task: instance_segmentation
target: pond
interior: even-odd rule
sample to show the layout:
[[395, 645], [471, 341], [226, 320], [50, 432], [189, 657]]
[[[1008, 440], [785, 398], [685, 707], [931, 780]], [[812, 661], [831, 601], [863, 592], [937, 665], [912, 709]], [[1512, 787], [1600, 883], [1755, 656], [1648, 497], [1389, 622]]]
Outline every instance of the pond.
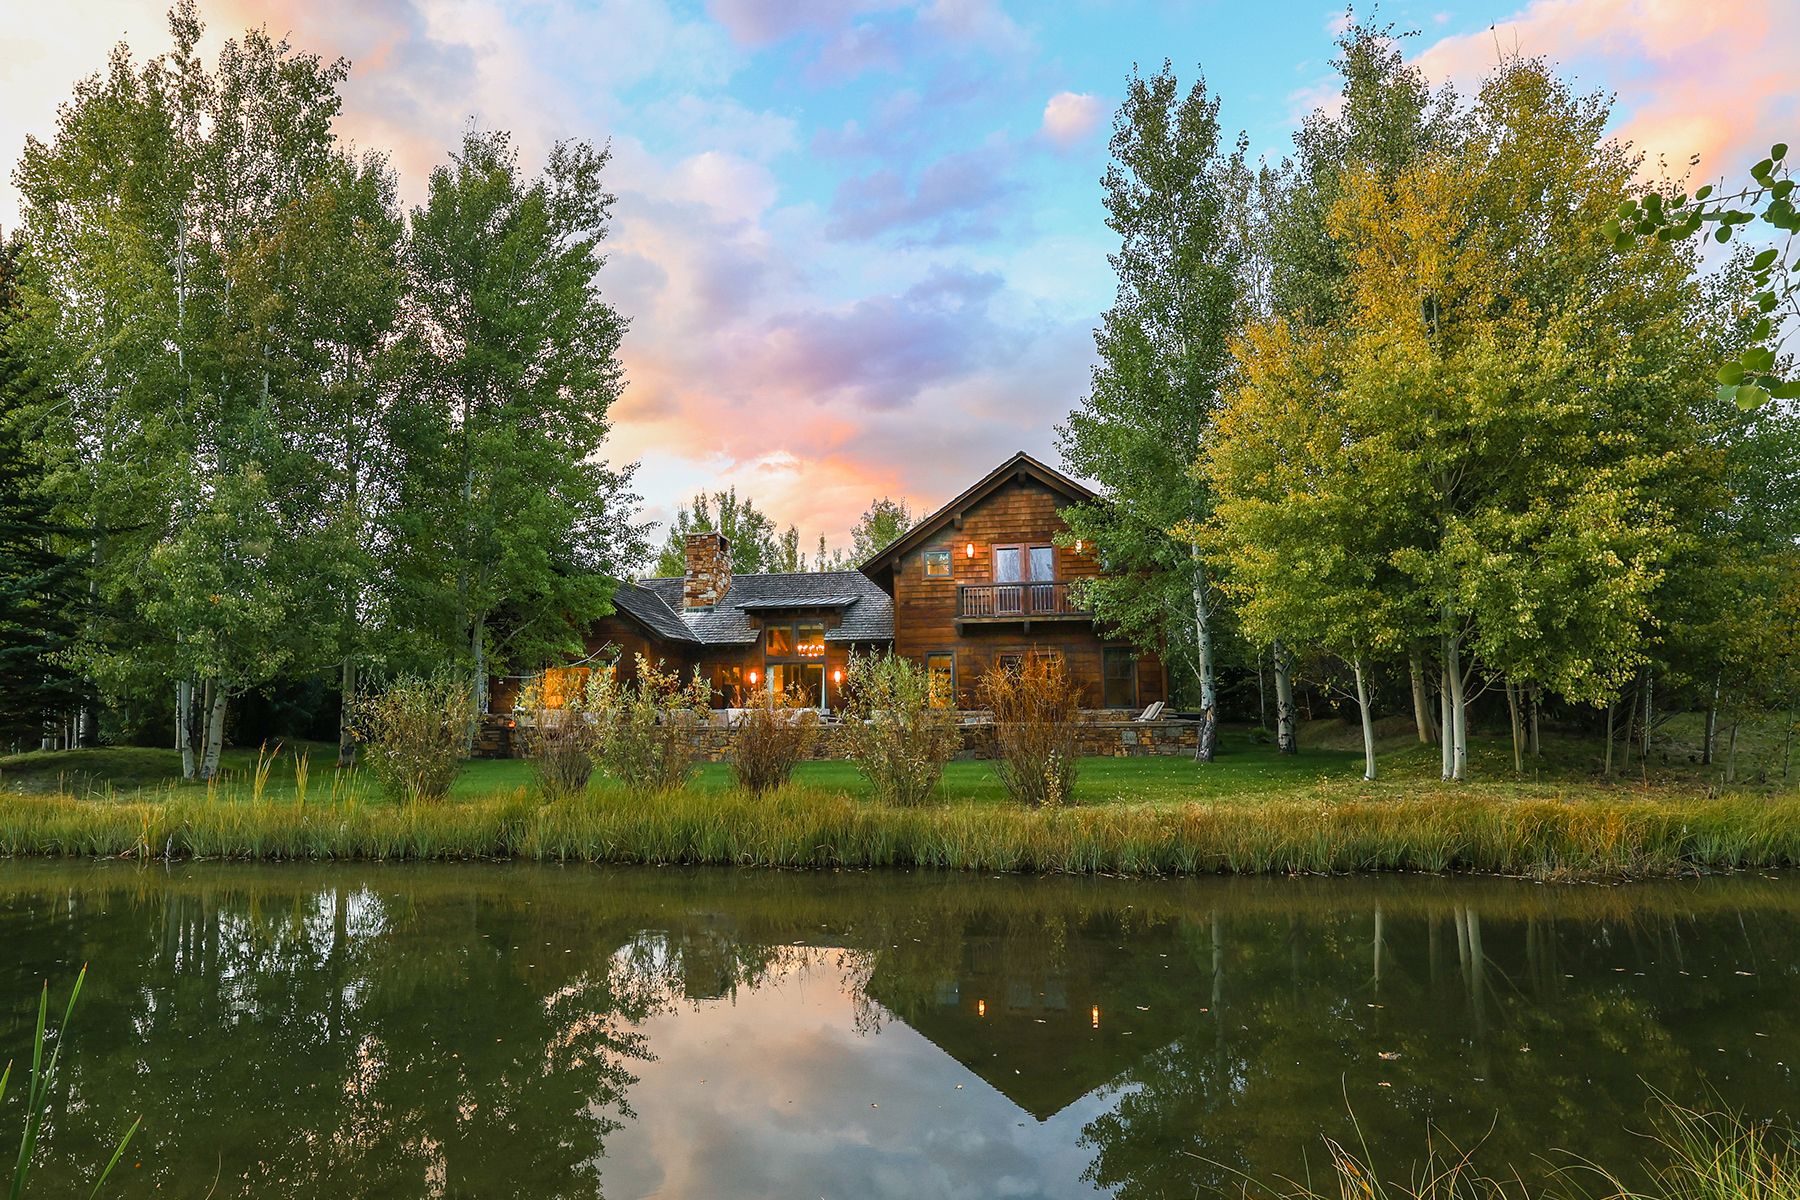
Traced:
[[[1499, 1168], [1537, 1172], [1564, 1151], [1618, 1167], [1642, 1158], [1652, 1088], [1684, 1102], [1716, 1098], [1758, 1117], [1800, 1113], [1799, 879], [1754, 876], [1610, 887], [1438, 878], [1116, 880], [917, 874], [829, 874], [502, 866], [138, 865], [0, 861], [0, 1058], [26, 1062], [40, 981], [59, 999], [81, 963], [91, 964], [33, 1194], [74, 1195], [133, 1115], [145, 1122], [111, 1196], [545, 1197], [1185, 1197], [1321, 1165], [1324, 1135], [1364, 1138], [1389, 1171], [1405, 1175], [1433, 1126]], [[15, 1137], [22, 1111], [17, 1087], [0, 1106], [0, 1138]]]

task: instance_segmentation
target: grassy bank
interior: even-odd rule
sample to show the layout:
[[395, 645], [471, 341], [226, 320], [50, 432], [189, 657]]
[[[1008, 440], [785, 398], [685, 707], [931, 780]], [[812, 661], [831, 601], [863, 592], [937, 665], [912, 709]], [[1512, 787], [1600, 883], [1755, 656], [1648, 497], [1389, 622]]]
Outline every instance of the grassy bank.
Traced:
[[110, 802], [60, 795], [11, 797], [0, 808], [0, 854], [281, 859], [427, 860], [490, 857], [602, 863], [727, 864], [785, 867], [905, 867], [1145, 875], [1215, 872], [1476, 871], [1546, 877], [1628, 877], [1800, 863], [1800, 797], [1608, 794], [1504, 799], [1437, 788], [1410, 795], [1343, 796], [1333, 787], [1292, 792], [1250, 804], [1122, 803], [1037, 812], [996, 805], [950, 804], [898, 809], [797, 785], [760, 799], [732, 790], [691, 790], [649, 798], [606, 788], [576, 801], [540, 805], [524, 789], [424, 806], [404, 806], [352, 798], [302, 803], [182, 791]]

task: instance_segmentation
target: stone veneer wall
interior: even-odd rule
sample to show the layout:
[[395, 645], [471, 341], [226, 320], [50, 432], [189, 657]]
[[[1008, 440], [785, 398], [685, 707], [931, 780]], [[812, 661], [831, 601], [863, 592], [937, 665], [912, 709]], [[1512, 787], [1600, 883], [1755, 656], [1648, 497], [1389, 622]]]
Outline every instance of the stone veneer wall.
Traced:
[[[1096, 720], [1084, 722], [1079, 736], [1083, 756], [1127, 757], [1192, 755], [1197, 747], [1198, 722], [1182, 720], [1138, 721], [1126, 720]], [[476, 740], [475, 757], [505, 758], [518, 756], [518, 744], [512, 718], [488, 716]], [[736, 735], [736, 729], [710, 724], [694, 731], [703, 759], [721, 762], [729, 757]], [[964, 743], [957, 757], [965, 759], [992, 758], [992, 726], [975, 724], [960, 726]], [[817, 761], [840, 760], [848, 757], [843, 725], [831, 724], [823, 726], [811, 757]]]

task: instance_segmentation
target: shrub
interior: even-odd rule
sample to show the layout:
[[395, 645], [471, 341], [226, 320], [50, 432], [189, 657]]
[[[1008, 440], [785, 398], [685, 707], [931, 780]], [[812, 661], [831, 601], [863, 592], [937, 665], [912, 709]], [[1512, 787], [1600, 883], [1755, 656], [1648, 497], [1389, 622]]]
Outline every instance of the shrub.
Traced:
[[708, 683], [696, 674], [686, 686], [680, 682], [678, 669], [666, 671], [640, 654], [635, 658], [636, 680], [620, 685], [612, 672], [603, 673], [590, 684], [588, 704], [598, 717], [600, 762], [611, 774], [630, 787], [662, 792], [682, 785], [689, 779], [700, 754], [694, 733], [709, 712], [711, 693]]
[[847, 688], [849, 703], [845, 734], [849, 752], [879, 800], [909, 806], [927, 801], [939, 782], [945, 764], [960, 748], [960, 737], [950, 710], [933, 707], [927, 672], [911, 660], [891, 654], [852, 654], [848, 665]]
[[810, 754], [819, 734], [819, 711], [792, 695], [758, 691], [753, 694], [737, 729], [731, 759], [734, 776], [742, 787], [759, 794], [780, 786], [789, 780], [796, 765]]
[[526, 717], [518, 728], [539, 794], [551, 802], [584, 793], [603, 745], [605, 728], [591, 701], [592, 685], [565, 698], [560, 706], [550, 705], [540, 680], [523, 690], [520, 705]]
[[404, 677], [384, 692], [362, 697], [357, 703], [356, 731], [364, 745], [366, 762], [385, 792], [393, 798], [410, 802], [434, 802], [446, 796], [461, 766], [470, 717], [468, 680], [445, 669], [427, 677]]
[[1071, 797], [1079, 759], [1080, 691], [1070, 678], [1060, 656], [1032, 653], [1016, 665], [992, 668], [981, 680], [977, 691], [984, 706], [992, 711], [996, 771], [1011, 798], [1029, 807], [1064, 805]]

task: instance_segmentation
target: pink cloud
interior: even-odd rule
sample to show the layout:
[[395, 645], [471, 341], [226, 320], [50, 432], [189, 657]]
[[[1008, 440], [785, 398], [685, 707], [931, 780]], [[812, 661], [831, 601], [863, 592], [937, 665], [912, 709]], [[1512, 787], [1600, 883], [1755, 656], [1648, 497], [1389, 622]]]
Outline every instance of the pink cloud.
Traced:
[[1099, 126], [1105, 114], [1105, 105], [1096, 95], [1064, 91], [1053, 95], [1046, 104], [1042, 119], [1041, 131], [1043, 136], [1058, 147], [1066, 149], [1088, 138]]
[[1616, 81], [1618, 132], [1647, 154], [1646, 172], [1654, 175], [1662, 158], [1680, 175], [1691, 156], [1700, 156], [1696, 176], [1737, 178], [1776, 141], [1790, 140], [1800, 124], [1800, 90], [1792, 85], [1792, 56], [1800, 41], [1800, 5], [1788, 0], [1713, 0], [1701, 5], [1673, 0], [1535, 0], [1488, 30], [1440, 39], [1416, 59], [1431, 77], [1471, 88], [1505, 51], [1549, 56], [1571, 71]]

